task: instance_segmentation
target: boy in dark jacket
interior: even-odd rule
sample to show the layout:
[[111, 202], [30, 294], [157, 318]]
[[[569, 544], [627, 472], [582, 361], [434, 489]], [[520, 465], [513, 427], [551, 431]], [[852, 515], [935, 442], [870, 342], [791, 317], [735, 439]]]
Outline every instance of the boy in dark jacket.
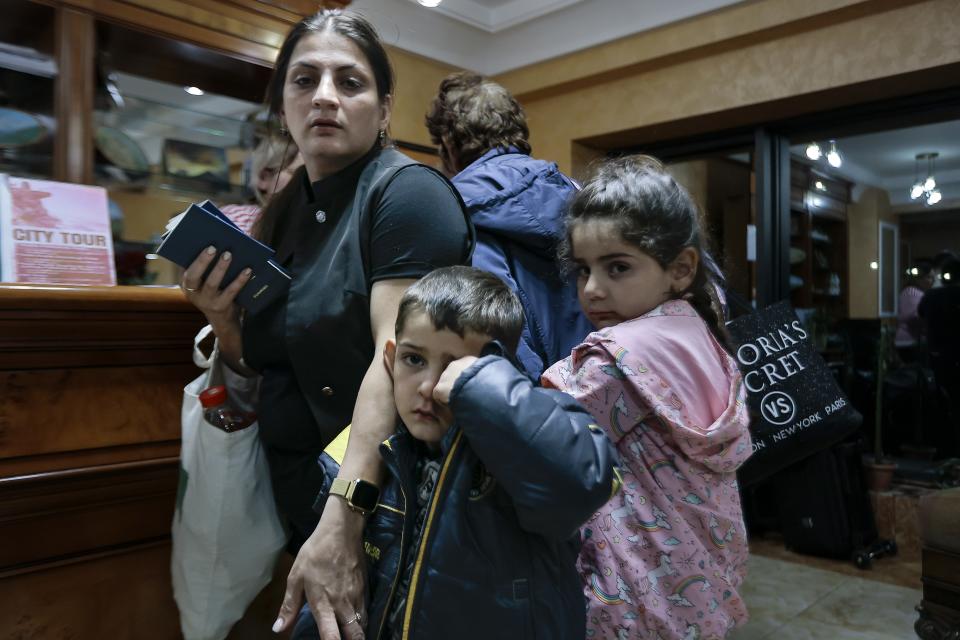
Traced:
[[399, 305], [395, 342], [389, 342], [383, 356], [393, 378], [395, 402], [401, 420], [396, 434], [380, 445], [389, 475], [378, 504], [366, 526], [365, 546], [370, 567], [366, 639], [444, 639], [538, 638], [581, 640], [585, 635], [584, 602], [575, 563], [579, 548], [578, 528], [620, 488], [613, 449], [587, 413], [567, 395], [535, 387], [506, 358], [484, 354], [516, 348], [524, 321], [518, 298], [496, 277], [471, 267], [448, 267], [427, 275], [408, 290]]

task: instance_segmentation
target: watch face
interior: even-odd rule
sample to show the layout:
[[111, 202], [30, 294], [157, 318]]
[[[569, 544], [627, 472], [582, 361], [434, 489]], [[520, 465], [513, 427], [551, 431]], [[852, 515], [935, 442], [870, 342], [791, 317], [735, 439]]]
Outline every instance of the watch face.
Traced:
[[371, 511], [376, 507], [380, 492], [377, 486], [371, 483], [362, 480], [358, 480], [355, 485], [351, 500], [354, 505], [364, 510]]

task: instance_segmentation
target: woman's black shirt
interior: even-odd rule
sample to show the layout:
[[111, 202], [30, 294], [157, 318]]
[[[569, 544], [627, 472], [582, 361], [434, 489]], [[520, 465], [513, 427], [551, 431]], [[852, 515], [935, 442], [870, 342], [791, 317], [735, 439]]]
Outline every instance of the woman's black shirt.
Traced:
[[279, 508], [289, 517], [294, 528], [294, 541], [309, 534], [317, 519], [311, 508], [324, 477], [315, 460], [321, 451], [351, 420], [359, 386], [375, 354], [368, 299], [373, 284], [381, 280], [417, 278], [440, 266], [469, 263], [473, 233], [455, 188], [441, 175], [393, 150], [373, 149], [366, 157], [340, 172], [311, 185], [304, 179], [294, 206], [292, 219], [277, 248], [277, 257], [294, 276], [287, 298], [243, 320], [243, 350], [245, 362], [262, 374], [258, 413], [261, 437], [270, 460], [272, 481]]

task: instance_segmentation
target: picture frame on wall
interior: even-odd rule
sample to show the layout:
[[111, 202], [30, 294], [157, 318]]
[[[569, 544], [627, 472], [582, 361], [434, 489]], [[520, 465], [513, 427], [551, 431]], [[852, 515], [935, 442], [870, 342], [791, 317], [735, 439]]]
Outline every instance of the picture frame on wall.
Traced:
[[173, 139], [166, 139], [163, 144], [162, 157], [164, 173], [169, 176], [194, 180], [198, 180], [219, 185], [229, 185], [229, 166], [225, 149], [218, 147]]

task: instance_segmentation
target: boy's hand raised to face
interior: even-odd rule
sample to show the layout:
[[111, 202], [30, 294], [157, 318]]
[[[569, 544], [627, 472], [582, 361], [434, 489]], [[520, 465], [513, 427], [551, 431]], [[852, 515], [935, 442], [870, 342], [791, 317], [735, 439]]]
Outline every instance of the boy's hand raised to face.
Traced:
[[450, 396], [454, 385], [461, 374], [475, 362], [479, 358], [472, 356], [467, 356], [453, 361], [446, 367], [433, 390], [433, 399], [437, 402], [444, 405], [448, 405]]

